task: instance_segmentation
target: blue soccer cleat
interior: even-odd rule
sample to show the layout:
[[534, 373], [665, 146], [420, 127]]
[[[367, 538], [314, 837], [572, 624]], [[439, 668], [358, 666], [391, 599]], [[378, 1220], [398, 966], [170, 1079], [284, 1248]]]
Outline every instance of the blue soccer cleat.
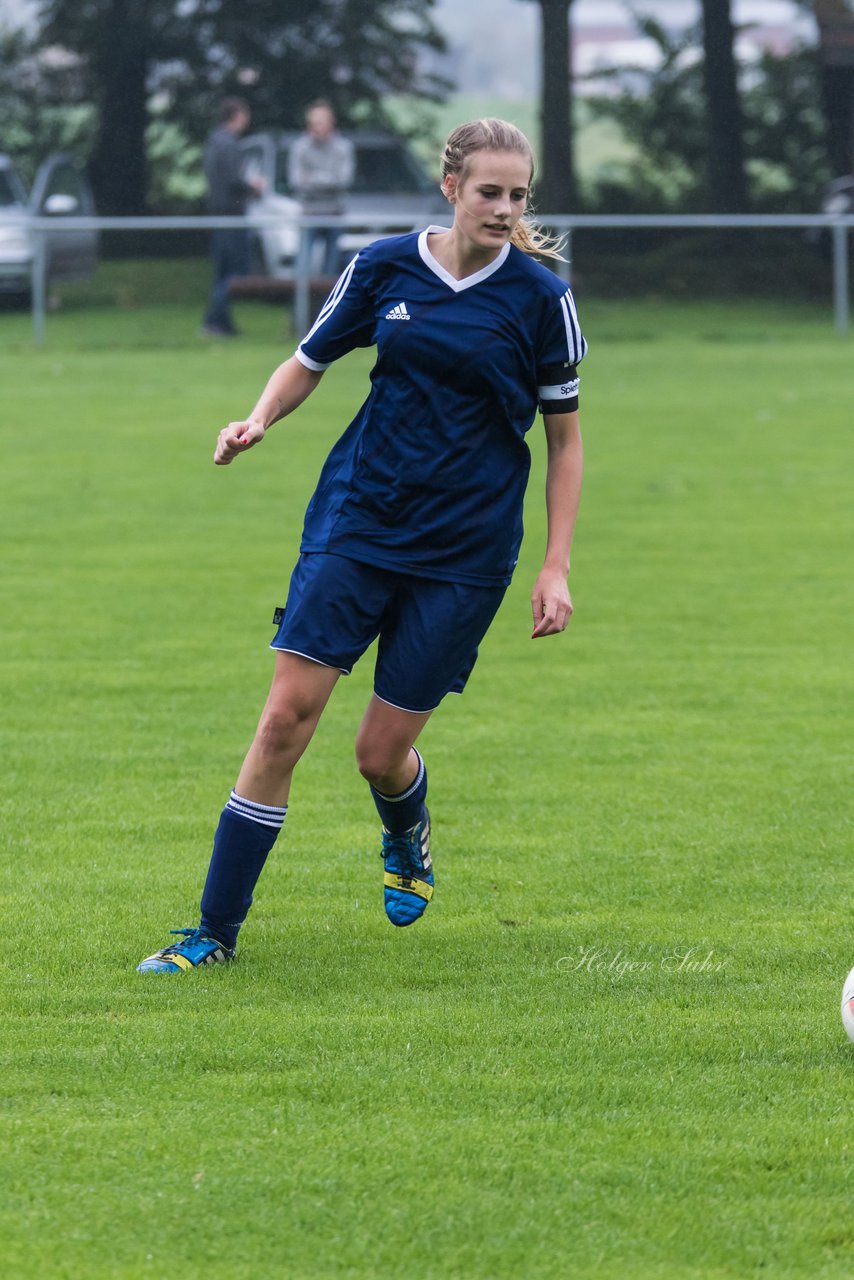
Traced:
[[169, 931], [174, 934], [183, 935], [181, 941], [170, 945], [143, 960], [137, 967], [137, 971], [143, 973], [176, 973], [206, 965], [224, 963], [234, 958], [235, 950], [227, 948], [215, 939], [204, 935], [200, 928], [189, 928]]
[[429, 849], [430, 825], [429, 814], [425, 807], [423, 819], [404, 833], [393, 834], [382, 828], [382, 854], [384, 862], [384, 901], [386, 913], [392, 924], [402, 927], [412, 924], [423, 914], [434, 893], [434, 879]]

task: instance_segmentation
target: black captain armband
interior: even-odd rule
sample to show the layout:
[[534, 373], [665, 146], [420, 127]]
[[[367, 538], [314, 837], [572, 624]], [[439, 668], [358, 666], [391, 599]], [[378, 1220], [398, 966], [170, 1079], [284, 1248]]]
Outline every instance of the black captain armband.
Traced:
[[579, 381], [576, 364], [564, 363], [538, 369], [538, 394], [540, 410], [543, 414], [575, 412], [578, 408], [578, 397]]

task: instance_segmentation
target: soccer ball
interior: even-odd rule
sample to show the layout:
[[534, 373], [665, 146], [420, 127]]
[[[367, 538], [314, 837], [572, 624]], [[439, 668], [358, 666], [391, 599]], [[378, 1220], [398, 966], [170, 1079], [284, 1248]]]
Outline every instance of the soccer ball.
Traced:
[[852, 969], [845, 981], [842, 994], [841, 1009], [842, 1021], [850, 1040], [854, 1041], [854, 969]]

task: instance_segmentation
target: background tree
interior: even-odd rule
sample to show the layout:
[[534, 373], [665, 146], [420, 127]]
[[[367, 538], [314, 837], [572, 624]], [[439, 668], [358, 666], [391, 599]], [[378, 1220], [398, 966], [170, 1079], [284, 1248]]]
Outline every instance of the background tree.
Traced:
[[742, 113], [739, 95], [730, 0], [702, 0], [704, 58], [703, 63], [706, 107], [708, 120], [708, 194], [710, 209], [734, 214], [745, 210], [748, 201], [744, 162]]
[[[673, 36], [651, 18], [639, 21], [639, 32], [657, 44], [658, 65], [615, 68], [597, 75], [609, 92], [588, 99], [594, 116], [615, 121], [631, 146], [631, 157], [621, 164], [615, 164], [599, 183], [593, 201], [605, 211], [705, 211], [722, 205], [712, 203], [709, 116], [705, 103], [703, 59], [697, 56], [704, 36], [698, 24]], [[825, 126], [820, 103], [820, 62], [816, 47], [804, 45], [778, 56], [766, 51], [752, 67], [741, 96], [744, 175], [750, 201], [759, 210], [797, 212], [814, 209], [829, 172]]]
[[570, 11], [572, 0], [536, 0], [541, 10], [541, 122], [540, 175], [537, 182], [537, 204], [544, 213], [570, 212], [577, 207], [577, 187], [574, 159], [573, 136], [573, 107]]
[[0, 30], [0, 118], [3, 122], [2, 149], [10, 155], [25, 182], [31, 184], [39, 164], [53, 151], [73, 153], [82, 164], [88, 160], [94, 142], [96, 123], [94, 108], [83, 100], [80, 66], [75, 57], [60, 50], [40, 48], [26, 30]]
[[781, 56], [765, 51], [751, 72], [751, 78], [742, 93], [746, 166], [751, 188], [751, 204], [768, 212], [809, 212], [817, 209], [824, 184], [834, 175], [828, 148], [827, 128], [821, 100], [821, 61], [817, 46], [804, 44]]
[[186, 138], [188, 149], [198, 145], [211, 127], [219, 97], [237, 92], [249, 97], [258, 127], [281, 127], [301, 125], [305, 104], [321, 94], [331, 99], [345, 124], [364, 119], [384, 120], [384, 98], [394, 92], [439, 96], [443, 87], [439, 78], [421, 70], [419, 56], [423, 49], [441, 50], [444, 44], [431, 18], [434, 0], [317, 0], [309, 6], [301, 0], [103, 0], [40, 0], [41, 40], [58, 44], [80, 56], [86, 95], [96, 104], [98, 127], [90, 165], [100, 212], [127, 215], [145, 210], [150, 184], [147, 143], [167, 159]]
[[822, 102], [827, 122], [828, 142], [834, 176], [841, 176], [854, 172], [854, 4], [849, 0], [815, 0], [812, 5], [819, 29], [819, 49], [821, 62]]
[[151, 80], [158, 63], [173, 60], [198, 66], [202, 58], [194, 22], [179, 0], [42, 0], [39, 10], [41, 21], [40, 41], [57, 45], [80, 56], [85, 95], [95, 106], [98, 128], [89, 164], [99, 212], [112, 216], [144, 212], [147, 194], [146, 129], [149, 119], [148, 99]]
[[253, 0], [248, 22], [246, 0], [216, 0], [208, 5], [204, 40], [210, 50], [206, 80], [206, 92], [245, 92], [248, 81], [255, 123], [260, 127], [302, 127], [305, 107], [319, 95], [330, 99], [341, 121], [351, 124], [367, 120], [387, 123], [386, 98], [397, 93], [439, 99], [448, 86], [438, 76], [422, 69], [424, 51], [442, 52], [446, 45], [433, 20], [434, 0], [313, 0]]
[[590, 80], [604, 91], [587, 97], [588, 105], [594, 118], [613, 120], [629, 145], [629, 157], [622, 163], [613, 163], [599, 183], [595, 202], [610, 211], [697, 211], [704, 207], [707, 137], [701, 60], [696, 56], [702, 35], [696, 25], [673, 36], [654, 18], [638, 17], [638, 33], [657, 46], [656, 65], [628, 65], [601, 70]]

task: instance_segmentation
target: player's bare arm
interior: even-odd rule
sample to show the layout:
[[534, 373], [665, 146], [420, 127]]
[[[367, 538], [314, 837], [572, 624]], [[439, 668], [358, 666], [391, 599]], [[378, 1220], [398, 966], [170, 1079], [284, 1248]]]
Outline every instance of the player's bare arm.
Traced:
[[216, 465], [229, 465], [238, 454], [251, 448], [263, 439], [267, 429], [302, 404], [316, 387], [323, 375], [306, 367], [296, 356], [292, 356], [274, 371], [252, 412], [246, 420], [232, 422], [219, 433], [214, 459]]
[[583, 465], [583, 450], [578, 411], [543, 415], [548, 454], [546, 485], [546, 500], [548, 533], [545, 561], [532, 590], [533, 638], [560, 633], [566, 628], [573, 610], [567, 579], [570, 566], [570, 550], [580, 499]]

